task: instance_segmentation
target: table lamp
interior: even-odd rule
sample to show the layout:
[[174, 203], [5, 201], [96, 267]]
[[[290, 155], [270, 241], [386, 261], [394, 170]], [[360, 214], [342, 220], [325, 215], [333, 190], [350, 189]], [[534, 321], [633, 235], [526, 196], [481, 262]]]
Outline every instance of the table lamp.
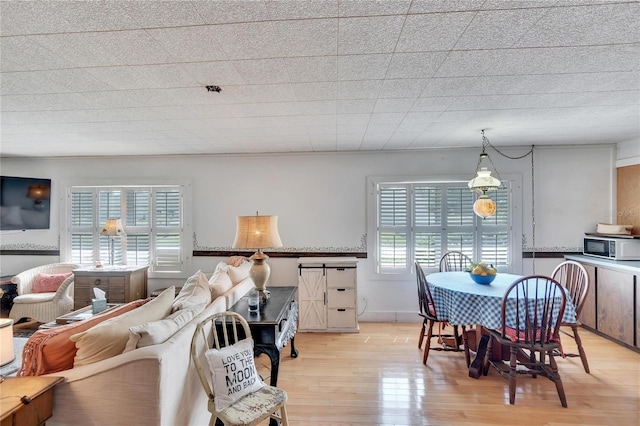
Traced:
[[110, 265], [114, 265], [114, 240], [115, 236], [122, 236], [126, 235], [122, 226], [121, 219], [112, 218], [108, 218], [100, 234], [102, 236], [109, 236], [110, 261]]
[[278, 216], [260, 216], [257, 212], [255, 216], [238, 216], [236, 234], [232, 248], [247, 249], [257, 249], [257, 252], [249, 258], [254, 262], [250, 269], [250, 276], [263, 301], [265, 301], [269, 296], [266, 286], [270, 273], [270, 267], [266, 261], [268, 257], [261, 249], [282, 247], [283, 245], [279, 236], [277, 222]]
[[4, 366], [11, 363], [15, 360], [14, 346], [13, 341], [13, 320], [4, 318], [0, 320], [0, 367]]

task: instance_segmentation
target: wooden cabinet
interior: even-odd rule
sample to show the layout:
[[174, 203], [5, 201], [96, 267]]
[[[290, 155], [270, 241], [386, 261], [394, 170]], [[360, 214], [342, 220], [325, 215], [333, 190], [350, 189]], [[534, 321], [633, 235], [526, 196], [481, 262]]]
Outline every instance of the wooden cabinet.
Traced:
[[123, 303], [147, 297], [147, 266], [124, 266], [116, 268], [82, 268], [74, 270], [74, 309], [79, 309], [86, 306], [91, 305], [91, 301], [94, 297], [93, 287], [97, 287], [106, 293], [107, 302], [112, 303]]
[[299, 275], [298, 289], [299, 309], [299, 331], [347, 331], [358, 332], [357, 311], [357, 258], [344, 257], [346, 258], [302, 258], [298, 259]]
[[628, 347], [636, 349], [640, 348], [640, 261], [615, 261], [588, 256], [572, 255], [565, 258], [580, 262], [585, 268], [589, 275], [589, 289], [581, 315], [579, 319], [584, 326]]
[[597, 304], [597, 330], [603, 333], [629, 345], [634, 345], [635, 336], [634, 305], [634, 275], [604, 268], [598, 268], [596, 282], [598, 295]]

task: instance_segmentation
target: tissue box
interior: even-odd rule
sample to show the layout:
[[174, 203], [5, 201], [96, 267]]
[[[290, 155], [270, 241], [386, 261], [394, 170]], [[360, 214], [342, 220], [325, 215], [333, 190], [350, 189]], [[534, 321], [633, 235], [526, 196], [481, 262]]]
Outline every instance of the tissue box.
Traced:
[[106, 299], [92, 299], [92, 310], [93, 314], [96, 314], [106, 310], [107, 306]]

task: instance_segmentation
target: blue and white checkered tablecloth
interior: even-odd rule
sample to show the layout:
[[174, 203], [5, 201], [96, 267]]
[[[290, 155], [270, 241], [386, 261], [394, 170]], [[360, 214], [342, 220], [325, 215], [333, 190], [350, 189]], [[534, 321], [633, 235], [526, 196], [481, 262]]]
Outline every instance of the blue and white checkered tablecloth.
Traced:
[[[462, 272], [440, 272], [429, 274], [426, 278], [434, 299], [437, 314], [440, 319], [455, 325], [473, 325], [478, 324], [491, 329], [497, 329], [501, 327], [501, 308], [503, 295], [507, 289], [513, 282], [522, 277], [518, 275], [499, 273], [490, 285], [481, 285], [474, 282], [468, 273]], [[568, 295], [562, 322], [575, 322], [575, 309], [570, 297]], [[510, 309], [507, 303], [507, 318], [515, 316], [514, 309]]]

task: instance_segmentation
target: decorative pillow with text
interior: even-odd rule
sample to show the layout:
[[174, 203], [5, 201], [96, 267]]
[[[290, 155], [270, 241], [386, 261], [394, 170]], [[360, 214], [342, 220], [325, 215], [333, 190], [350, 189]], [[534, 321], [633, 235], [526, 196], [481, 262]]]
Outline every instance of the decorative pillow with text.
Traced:
[[249, 338], [230, 346], [219, 349], [210, 349], [205, 352], [205, 356], [209, 365], [212, 375], [215, 406], [217, 411], [225, 409], [244, 396], [261, 389], [264, 385], [255, 367], [253, 351], [253, 340]]

